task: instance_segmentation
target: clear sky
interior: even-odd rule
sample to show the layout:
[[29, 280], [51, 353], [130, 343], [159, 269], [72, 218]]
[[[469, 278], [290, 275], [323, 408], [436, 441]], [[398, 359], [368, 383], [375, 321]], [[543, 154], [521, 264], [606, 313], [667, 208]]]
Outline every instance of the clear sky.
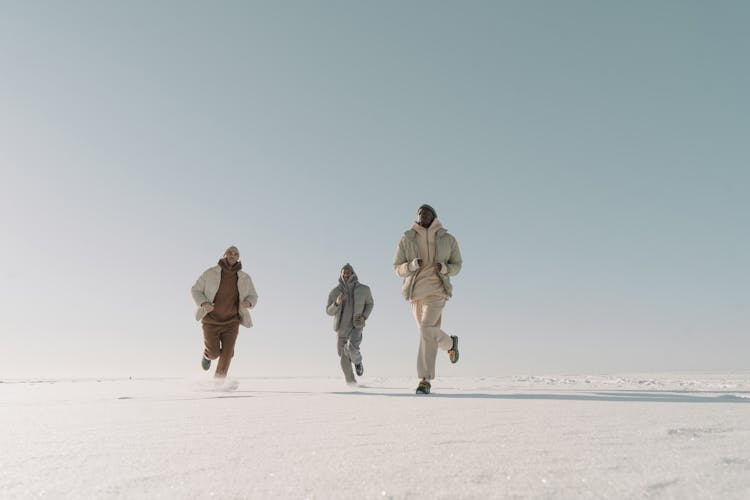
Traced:
[[750, 349], [749, 267], [750, 161], [750, 3], [742, 1], [549, 1], [396, 2], [306, 1], [293, 2], [5, 1], [0, 4], [0, 304], [1, 378], [68, 376], [197, 376], [203, 341], [188, 289], [203, 270], [215, 264], [227, 246], [236, 245], [260, 295], [251, 331], [242, 328], [230, 376], [340, 375], [334, 337], [324, 305], [342, 264], [351, 262], [363, 283], [371, 285], [376, 302], [362, 345], [367, 376], [414, 375], [418, 334], [391, 264], [396, 245], [421, 203], [430, 203], [459, 243], [465, 263], [443, 317], [444, 330], [461, 337], [461, 362], [453, 367], [440, 355], [437, 376], [747, 369]]

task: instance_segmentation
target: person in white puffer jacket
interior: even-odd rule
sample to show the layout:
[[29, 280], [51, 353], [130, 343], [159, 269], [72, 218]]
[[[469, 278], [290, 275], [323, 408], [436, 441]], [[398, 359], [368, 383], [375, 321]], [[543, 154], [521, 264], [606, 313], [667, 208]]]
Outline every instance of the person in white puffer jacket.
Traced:
[[212, 359], [219, 358], [215, 373], [216, 378], [225, 378], [232, 358], [240, 324], [250, 329], [252, 323], [249, 310], [257, 304], [258, 296], [250, 276], [242, 270], [239, 251], [235, 246], [230, 246], [216, 265], [203, 272], [191, 289], [191, 295], [198, 308], [196, 312], [196, 320], [201, 321], [204, 335], [204, 350], [201, 365], [206, 372], [210, 367]]
[[436, 210], [429, 205], [425, 204], [418, 208], [416, 223], [404, 233], [397, 248], [393, 263], [396, 274], [403, 279], [402, 292], [406, 300], [411, 303], [414, 317], [420, 332], [420, 343], [417, 361], [417, 372], [420, 380], [416, 393], [429, 394], [431, 387], [430, 380], [434, 379], [437, 349], [448, 351], [450, 362], [455, 363], [459, 360], [458, 336], [450, 336], [440, 328], [443, 309], [453, 290], [450, 277], [458, 274], [462, 266], [462, 259], [456, 239], [446, 231], [437, 217]]

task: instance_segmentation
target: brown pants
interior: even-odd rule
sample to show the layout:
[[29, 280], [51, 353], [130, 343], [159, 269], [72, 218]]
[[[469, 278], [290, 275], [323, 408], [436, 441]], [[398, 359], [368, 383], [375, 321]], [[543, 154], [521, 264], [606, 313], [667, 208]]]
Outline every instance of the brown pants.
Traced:
[[239, 322], [235, 322], [228, 325], [221, 325], [203, 324], [204, 344], [204, 357], [211, 360], [219, 358], [216, 368], [215, 377], [226, 377], [231, 360], [234, 354], [234, 348], [238, 334], [239, 326]]

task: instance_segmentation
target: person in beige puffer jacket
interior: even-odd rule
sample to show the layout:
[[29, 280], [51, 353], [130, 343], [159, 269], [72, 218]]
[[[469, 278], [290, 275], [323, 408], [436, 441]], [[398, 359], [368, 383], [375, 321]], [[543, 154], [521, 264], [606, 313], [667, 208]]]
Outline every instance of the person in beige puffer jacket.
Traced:
[[420, 343], [417, 361], [417, 370], [420, 381], [416, 393], [429, 394], [431, 387], [430, 380], [434, 379], [437, 353], [438, 348], [447, 351], [451, 362], [456, 363], [459, 357], [458, 336], [449, 336], [440, 328], [442, 313], [445, 303], [452, 295], [452, 286], [449, 278], [458, 274], [462, 266], [462, 259], [456, 239], [446, 231], [438, 219], [435, 209], [426, 204], [419, 207], [417, 214], [417, 221], [401, 238], [393, 262], [394, 269], [397, 275], [403, 279], [402, 292], [406, 300], [411, 303], [414, 317], [420, 332]]

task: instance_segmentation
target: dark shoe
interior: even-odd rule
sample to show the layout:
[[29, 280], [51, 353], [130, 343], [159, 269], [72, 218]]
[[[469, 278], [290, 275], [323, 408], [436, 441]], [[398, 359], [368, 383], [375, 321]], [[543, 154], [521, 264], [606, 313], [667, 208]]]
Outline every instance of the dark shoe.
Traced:
[[458, 340], [458, 336], [451, 336], [453, 343], [451, 349], [448, 350], [448, 353], [450, 361], [455, 364], [459, 359]]
[[204, 371], [208, 371], [211, 365], [211, 360], [207, 359], [204, 357], [203, 357], [201, 362], [201, 366]]
[[429, 381], [425, 380], [421, 380], [416, 390], [416, 394], [430, 394], [431, 385]]
[[355, 368], [357, 376], [362, 376], [364, 372], [364, 368], [362, 363], [357, 363], [359, 364], [355, 364]]

